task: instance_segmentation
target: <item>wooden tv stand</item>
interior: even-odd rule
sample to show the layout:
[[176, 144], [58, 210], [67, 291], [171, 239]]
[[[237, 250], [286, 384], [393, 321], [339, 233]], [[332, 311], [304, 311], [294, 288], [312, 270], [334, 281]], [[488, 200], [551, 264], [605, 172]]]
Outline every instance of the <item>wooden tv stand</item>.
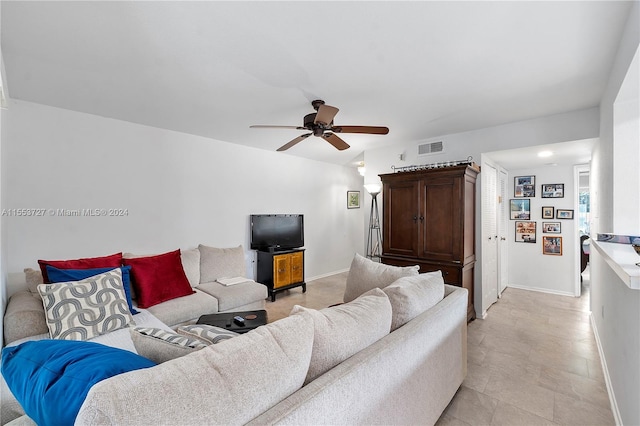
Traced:
[[289, 289], [301, 286], [303, 293], [306, 292], [306, 284], [304, 280], [304, 249], [292, 249], [280, 251], [258, 251], [257, 262], [257, 282], [261, 283], [267, 286], [271, 301], [275, 301], [277, 293]]

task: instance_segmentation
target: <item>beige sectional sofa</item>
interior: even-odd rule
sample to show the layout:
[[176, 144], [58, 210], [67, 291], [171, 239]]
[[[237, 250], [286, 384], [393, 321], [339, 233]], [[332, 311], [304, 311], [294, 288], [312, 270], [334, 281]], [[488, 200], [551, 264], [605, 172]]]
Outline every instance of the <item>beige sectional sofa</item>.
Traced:
[[[83, 425], [268, 424], [394, 424], [435, 424], [466, 376], [467, 290], [445, 284], [440, 273], [419, 274], [415, 268], [400, 268], [377, 264], [356, 255], [348, 278], [344, 304], [317, 310], [296, 306], [289, 316], [246, 333], [151, 367], [113, 376], [97, 383], [91, 387], [76, 417], [75, 424]], [[21, 416], [11, 424], [33, 424], [27, 416]]]
[[[231, 248], [218, 248], [200, 245], [195, 249], [181, 250], [182, 265], [188, 280], [195, 293], [163, 302], [148, 308], [149, 312], [165, 324], [171, 327], [194, 322], [202, 315], [220, 312], [232, 312], [264, 309], [267, 292], [267, 287], [251, 280], [231, 286], [225, 286], [215, 281], [219, 278], [228, 277], [245, 276], [244, 250], [242, 246]], [[25, 271], [25, 289], [14, 293], [9, 300], [5, 311], [4, 322], [4, 345], [33, 336], [45, 335], [49, 332], [46, 322], [42, 300], [36, 288], [44, 281], [40, 270], [28, 268]], [[141, 257], [126, 252], [124, 258]]]

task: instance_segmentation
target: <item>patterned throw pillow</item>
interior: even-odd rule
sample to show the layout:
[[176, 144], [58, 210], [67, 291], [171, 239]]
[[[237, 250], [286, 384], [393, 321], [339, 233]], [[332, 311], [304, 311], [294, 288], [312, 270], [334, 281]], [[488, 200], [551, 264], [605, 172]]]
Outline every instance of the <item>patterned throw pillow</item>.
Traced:
[[136, 327], [130, 330], [131, 336], [135, 347], [138, 354], [159, 364], [188, 354], [207, 347], [203, 342], [197, 339], [184, 336], [158, 328]]
[[219, 327], [203, 324], [196, 324], [192, 325], [188, 325], [177, 327], [177, 333], [203, 341], [206, 345], [215, 344], [239, 335], [240, 334]]
[[126, 300], [120, 268], [79, 281], [38, 285], [37, 289], [42, 299], [46, 313], [47, 325], [52, 339], [75, 340], [87, 340], [106, 333], [130, 326], [134, 322]]

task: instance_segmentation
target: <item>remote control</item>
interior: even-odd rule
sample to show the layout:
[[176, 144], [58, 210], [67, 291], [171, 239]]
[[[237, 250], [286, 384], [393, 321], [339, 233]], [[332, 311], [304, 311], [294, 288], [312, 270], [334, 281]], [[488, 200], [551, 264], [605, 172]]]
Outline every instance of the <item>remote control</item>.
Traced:
[[245, 319], [239, 316], [235, 316], [233, 319], [236, 324], [241, 326], [245, 325]]

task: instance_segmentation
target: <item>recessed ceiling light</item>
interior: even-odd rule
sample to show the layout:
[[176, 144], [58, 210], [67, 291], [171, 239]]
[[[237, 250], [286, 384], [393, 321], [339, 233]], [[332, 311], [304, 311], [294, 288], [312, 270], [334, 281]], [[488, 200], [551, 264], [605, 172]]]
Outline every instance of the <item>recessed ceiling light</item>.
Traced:
[[553, 155], [553, 152], [551, 151], [542, 151], [537, 154], [540, 158], [549, 157]]
[[555, 163], [547, 163], [544, 165], [549, 166], [556, 166], [559, 164]]

